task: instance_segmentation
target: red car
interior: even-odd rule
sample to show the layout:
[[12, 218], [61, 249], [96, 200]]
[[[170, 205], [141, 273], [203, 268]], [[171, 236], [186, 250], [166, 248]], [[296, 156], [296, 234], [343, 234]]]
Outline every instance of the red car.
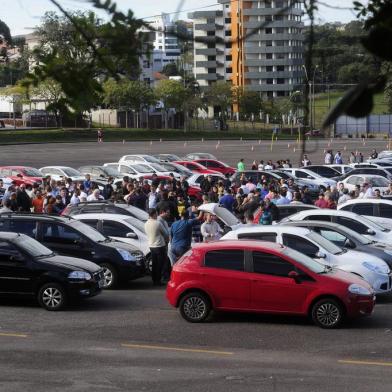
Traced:
[[220, 161], [212, 159], [198, 159], [191, 162], [195, 162], [200, 164], [210, 170], [213, 170], [221, 173], [225, 175], [227, 174], [232, 175], [236, 172], [235, 168], [231, 167]]
[[194, 173], [209, 174], [216, 174], [217, 172], [216, 170], [212, 170], [208, 169], [204, 166], [199, 163], [192, 161], [175, 161], [175, 163], [179, 164], [185, 167], [190, 170]]
[[340, 325], [344, 319], [371, 314], [375, 304], [375, 297], [372, 287], [365, 281], [356, 275], [323, 265], [292, 249], [276, 244], [261, 241], [243, 240], [213, 242], [194, 245], [193, 249], [187, 252], [173, 267], [171, 278], [168, 284], [166, 294], [171, 305], [179, 308], [182, 317], [189, 322], [203, 322], [209, 315], [211, 310], [290, 314], [310, 316], [315, 324], [323, 328], [334, 328]]
[[42, 173], [38, 170], [34, 168], [30, 167], [20, 166], [2, 166], [0, 169], [0, 177], [8, 177], [18, 185], [24, 184], [28, 185], [32, 185], [35, 183], [42, 183], [43, 177]]

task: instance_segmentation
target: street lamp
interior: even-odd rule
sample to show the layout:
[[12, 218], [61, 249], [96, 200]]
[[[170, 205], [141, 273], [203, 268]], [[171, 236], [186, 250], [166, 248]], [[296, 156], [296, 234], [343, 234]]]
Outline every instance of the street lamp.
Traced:
[[[314, 67], [312, 79], [309, 78], [307, 70], [304, 64], [302, 67], [304, 69], [307, 82], [309, 86], [309, 123], [310, 131], [312, 131], [314, 127], [315, 123], [315, 112], [312, 111], [315, 107], [315, 77], [316, 71], [318, 68], [318, 64]], [[313, 87], [313, 93], [312, 90], [312, 85]]]

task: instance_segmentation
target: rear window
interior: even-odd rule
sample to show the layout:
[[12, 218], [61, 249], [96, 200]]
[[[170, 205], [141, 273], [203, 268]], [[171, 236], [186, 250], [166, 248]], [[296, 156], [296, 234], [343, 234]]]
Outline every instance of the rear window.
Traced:
[[244, 271], [244, 251], [240, 250], [217, 250], [211, 251], [206, 253], [204, 262], [204, 266], [206, 267], [222, 269], [240, 271]]

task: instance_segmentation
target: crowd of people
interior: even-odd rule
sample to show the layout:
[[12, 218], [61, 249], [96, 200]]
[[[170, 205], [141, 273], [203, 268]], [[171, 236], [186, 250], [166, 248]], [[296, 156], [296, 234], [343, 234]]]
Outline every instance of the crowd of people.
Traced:
[[[48, 176], [40, 183], [29, 185], [12, 183], [7, 186], [0, 179], [0, 213], [24, 212], [52, 214], [61, 214], [68, 204], [74, 205], [88, 201], [109, 200], [115, 202], [124, 202], [148, 212], [149, 217], [144, 226], [152, 256], [152, 277], [154, 284], [158, 285], [170, 276], [171, 265], [189, 250], [192, 242], [206, 242], [218, 239], [222, 233], [222, 228], [211, 214], [201, 212], [199, 208], [201, 204], [218, 203], [236, 216], [245, 224], [251, 225], [258, 224], [267, 225], [279, 220], [279, 205], [298, 204], [313, 204], [320, 208], [334, 209], [339, 204], [354, 198], [381, 198], [380, 190], [372, 189], [371, 184], [366, 183], [350, 192], [345, 188], [343, 183], [338, 183], [336, 187], [328, 187], [315, 198], [306, 186], [299, 187], [292, 178], [278, 180], [269, 178], [260, 173], [256, 181], [246, 177], [244, 159], [240, 159], [237, 166], [239, 172], [244, 172], [240, 177], [239, 182], [232, 182], [229, 176], [214, 181], [213, 176], [206, 175], [200, 183], [200, 196], [191, 200], [189, 196], [189, 185], [185, 177], [177, 179], [172, 175], [163, 181], [155, 174], [150, 181], [142, 178], [138, 180], [125, 176], [116, 185], [110, 176], [104, 185], [95, 183], [87, 173], [83, 182], [69, 179], [57, 181]], [[251, 170], [267, 170], [292, 167], [290, 160], [252, 162]], [[344, 162], [339, 151], [334, 156], [331, 151], [326, 151], [325, 159]], [[305, 167], [310, 160], [304, 155], [303, 162]], [[387, 193], [392, 195], [392, 183]], [[372, 157], [377, 153], [373, 150]]]

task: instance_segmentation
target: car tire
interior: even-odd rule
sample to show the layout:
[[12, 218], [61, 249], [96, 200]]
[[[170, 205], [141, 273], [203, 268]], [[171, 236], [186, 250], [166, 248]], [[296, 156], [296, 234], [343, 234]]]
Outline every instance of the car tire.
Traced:
[[104, 276], [104, 284], [103, 289], [111, 289], [115, 288], [118, 284], [118, 275], [117, 271], [113, 265], [109, 263], [102, 263], [100, 265], [103, 270]]
[[179, 308], [181, 316], [188, 322], [197, 323], [205, 321], [209, 315], [211, 311], [211, 302], [207, 295], [197, 291], [193, 291], [186, 294], [182, 297], [179, 304]]
[[65, 307], [67, 301], [66, 294], [64, 288], [60, 284], [56, 283], [47, 283], [40, 288], [38, 294], [37, 298], [40, 306], [47, 310], [52, 311], [56, 311], [60, 310]]
[[146, 269], [146, 273], [150, 275], [152, 274], [152, 257], [150, 253], [146, 258], [146, 263], [145, 261]]
[[344, 319], [344, 311], [342, 306], [339, 302], [332, 298], [323, 298], [315, 303], [312, 307], [311, 312], [311, 316], [314, 323], [318, 326], [325, 329], [331, 329], [339, 327], [342, 323]]

